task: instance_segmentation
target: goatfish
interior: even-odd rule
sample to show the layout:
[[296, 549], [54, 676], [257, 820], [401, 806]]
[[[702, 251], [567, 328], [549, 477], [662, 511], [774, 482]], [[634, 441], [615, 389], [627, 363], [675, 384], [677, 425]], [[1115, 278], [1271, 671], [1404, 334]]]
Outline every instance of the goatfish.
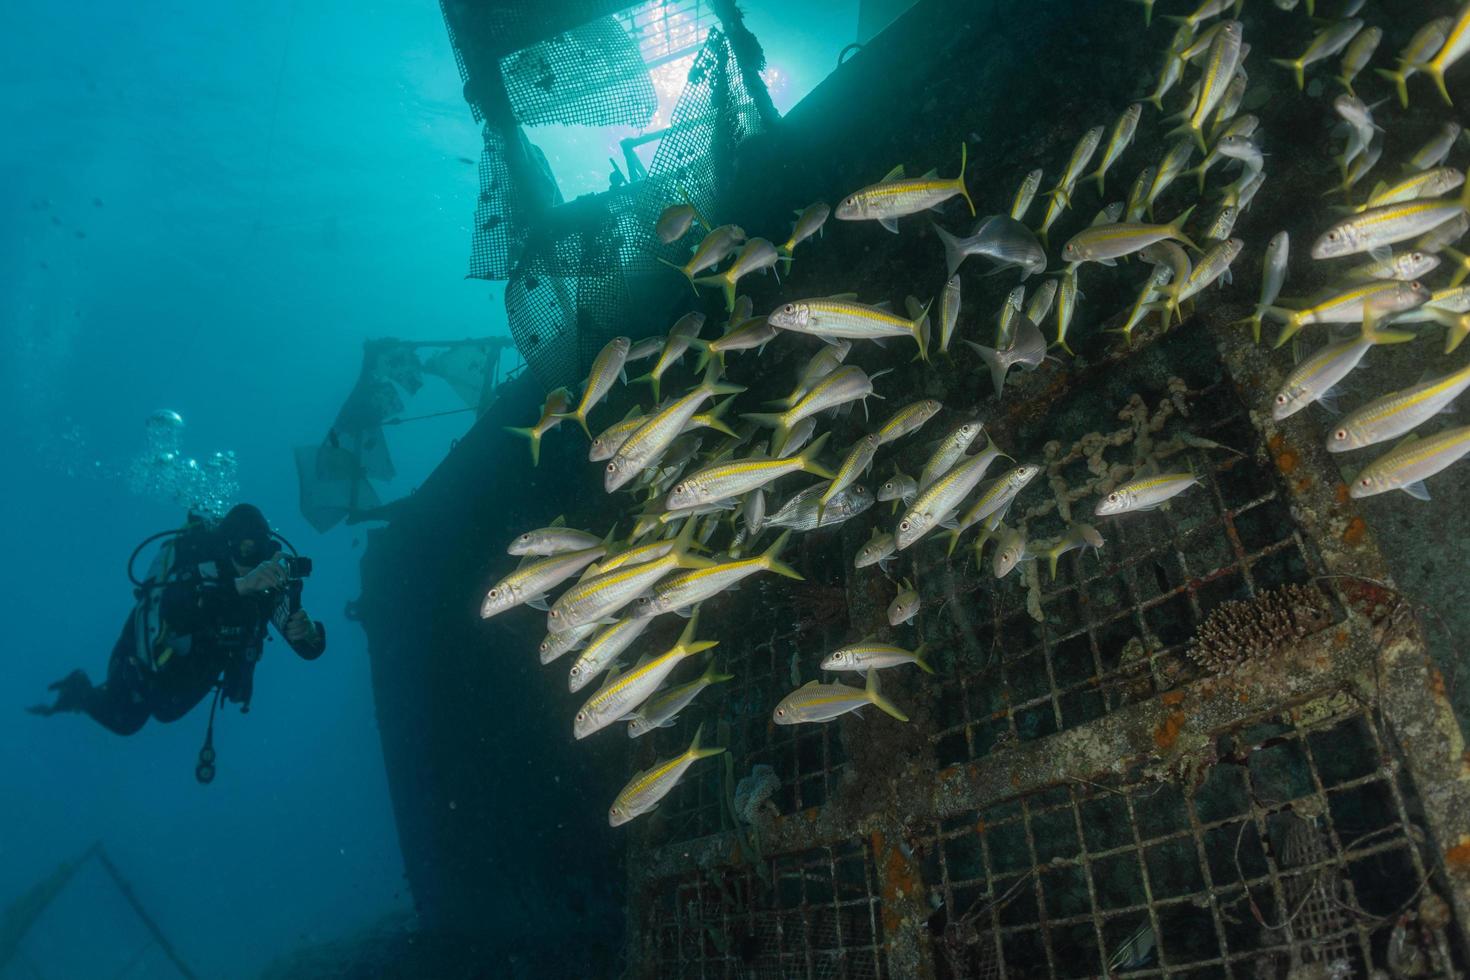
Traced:
[[570, 669], [568, 683], [570, 693], [577, 693], [614, 662], [642, 633], [652, 623], [652, 619], [627, 617], [600, 628], [588, 642]]
[[1294, 59], [1271, 59], [1273, 64], [1290, 69], [1293, 73], [1298, 89], [1305, 89], [1305, 69], [1308, 65], [1337, 55], [1348, 45], [1363, 27], [1363, 20], [1355, 18], [1337, 21], [1316, 34], [1302, 55]]
[[1039, 324], [1043, 322], [1052, 309], [1058, 290], [1058, 282], [1054, 279], [1046, 279], [1033, 293], [1025, 309], [1025, 316], [1033, 322]]
[[725, 295], [727, 312], [735, 310], [735, 291], [739, 280], [748, 274], [773, 268], [782, 256], [768, 239], [756, 237], [746, 241], [732, 263], [724, 270], [711, 276], [693, 279], [694, 286], [721, 287]]
[[625, 673], [610, 675], [604, 684], [583, 706], [574, 717], [573, 735], [580, 740], [632, 714], [637, 707], [649, 699], [673, 670], [683, 661], [718, 645], [718, 641], [693, 641], [698, 619], [698, 614], [692, 616], [675, 645], [661, 655], [644, 660]]
[[918, 346], [921, 360], [927, 360], [927, 347], [922, 325], [927, 318], [927, 304], [919, 316], [910, 319], [878, 306], [869, 306], [844, 298], [813, 298], [784, 304], [770, 314], [769, 321], [772, 326], [797, 333], [803, 333], [827, 339], [879, 340], [890, 337], [911, 337]]
[[[1359, 364], [1369, 349], [1377, 345], [1406, 342], [1415, 339], [1416, 334], [1399, 331], [1379, 330], [1376, 324], [1377, 319], [1391, 309], [1389, 299], [1376, 297], [1368, 301], [1360, 337], [1329, 343], [1301, 361], [1288, 375], [1282, 389], [1273, 399], [1272, 416], [1278, 421], [1289, 417], [1315, 401], [1331, 402], [1333, 388]], [[1429, 299], [1430, 293], [1420, 284], [1394, 284], [1413, 294], [1419, 306]]]
[[842, 647], [828, 654], [820, 664], [820, 669], [827, 671], [851, 671], [864, 672], [911, 664], [918, 667], [926, 673], [933, 674], [934, 670], [926, 658], [927, 646], [922, 644], [912, 652], [894, 645], [871, 640], [865, 640]]
[[[1018, 365], [1026, 370], [1034, 370], [1044, 360], [1046, 352], [1046, 342], [1038, 326], [1022, 314], [1015, 314], [1012, 319], [1013, 331], [1009, 343], [1000, 348], [992, 348], [969, 341], [965, 341], [981, 358], [989, 369], [997, 399], [1001, 395], [1006, 378], [1010, 369]], [[1067, 292], [1064, 281], [1063, 293]]]
[[1192, 14], [1184, 17], [1171, 16], [1164, 19], [1196, 30], [1202, 23], [1222, 13], [1232, 5], [1237, 0], [1204, 0]]
[[1151, 185], [1145, 200], [1145, 208], [1148, 214], [1152, 216], [1154, 204], [1169, 186], [1183, 173], [1194, 151], [1194, 144], [1185, 138], [1175, 142], [1167, 151], [1157, 168]]
[[682, 266], [658, 256], [659, 261], [681, 272], [689, 281], [693, 289], [696, 274], [715, 267], [738, 248], [746, 239], [744, 230], [737, 225], [727, 224], [712, 229], [696, 247], [689, 260]]
[[878, 433], [870, 433], [857, 440], [847, 454], [835, 475], [820, 498], [818, 506], [819, 511], [823, 510], [831, 499], [844, 490], [864, 474], [871, 465], [874, 455], [881, 444]]
[[1463, 126], [1453, 121], [1444, 123], [1440, 130], [1410, 158], [1407, 165], [1410, 169], [1418, 171], [1427, 171], [1439, 166], [1446, 159], [1463, 132]]
[[1095, 505], [1094, 514], [1099, 517], [1120, 515], [1126, 513], [1153, 510], [1201, 481], [1193, 472], [1159, 474], [1130, 480], [1118, 486]]
[[1261, 327], [1265, 313], [1274, 306], [1284, 285], [1289, 261], [1290, 240], [1287, 232], [1283, 231], [1274, 235], [1267, 246], [1262, 264], [1262, 285], [1260, 299], [1251, 316], [1235, 321], [1235, 324], [1251, 323], [1254, 343], [1259, 343]]
[[708, 342], [695, 337], [690, 343], [701, 351], [695, 370], [702, 370], [712, 361], [723, 368], [725, 354], [729, 352], [762, 348], [774, 338], [779, 331], [764, 317], [751, 317], [732, 325], [724, 335]]
[[1151, 165], [1141, 170], [1131, 188], [1125, 211], [1126, 218], [1130, 221], [1137, 221], [1143, 218], [1148, 206], [1148, 194], [1156, 179], [1157, 169]]
[[655, 234], [663, 244], [671, 244], [684, 236], [696, 221], [705, 224], [692, 204], [686, 203], [667, 206], [661, 213], [655, 224]]
[[716, 365], [711, 364], [702, 383], [689, 393], [650, 415], [647, 420], [627, 437], [606, 464], [604, 474], [605, 490], [610, 493], [626, 484], [661, 456], [684, 430], [706, 400], [724, 394], [737, 394], [745, 390], [742, 386], [719, 383]]
[[[600, 433], [594, 438], [588, 452], [588, 461], [601, 462], [612, 457], [632, 433], [647, 421], [649, 416], [636, 414], [636, 406], [629, 416]], [[735, 436], [734, 431], [720, 419], [733, 402], [734, 398], [727, 398], [708, 412], [696, 414], [689, 419], [680, 435], [686, 435], [700, 428], [710, 428], [729, 436]]]
[[1423, 304], [1424, 300], [1420, 298], [1421, 288], [1418, 284], [1376, 280], [1332, 296], [1310, 307], [1294, 311], [1274, 306], [1268, 307], [1266, 312], [1282, 321], [1282, 331], [1274, 346], [1278, 349], [1304, 327], [1312, 324], [1358, 323], [1363, 321], [1370, 304], [1377, 304], [1386, 312], [1396, 313], [1405, 312]]
[[1078, 300], [1081, 295], [1075, 265], [1067, 267], [1063, 274], [1059, 289], [1056, 307], [1057, 313], [1057, 333], [1055, 345], [1059, 346], [1069, 354], [1075, 355], [1066, 341], [1067, 332], [1076, 313]]
[[831, 213], [831, 208], [823, 202], [818, 201], [797, 212], [797, 217], [790, 236], [786, 242], [777, 249], [780, 259], [785, 262], [788, 271], [792, 262], [795, 247], [820, 232]]
[[1173, 279], [1173, 272], [1167, 263], [1160, 263], [1155, 266], [1130, 310], [1129, 316], [1121, 326], [1109, 330], [1123, 334], [1126, 345], [1131, 347], [1131, 338], [1133, 330], [1144, 320], [1148, 313], [1157, 308], [1155, 301], [1163, 295], [1164, 287]]
[[789, 396], [769, 403], [784, 408], [789, 408], [807, 394], [816, 383], [840, 367], [851, 350], [852, 344], [849, 340], [828, 341], [808, 361], [799, 376], [797, 386]]
[[1086, 132], [1076, 145], [1062, 178], [1050, 193], [1051, 198], [1061, 200], [1063, 211], [1071, 206], [1071, 196], [1076, 184], [1096, 153], [1104, 132], [1104, 127], [1093, 127]]
[[874, 395], [872, 378], [858, 366], [844, 366], [821, 379], [800, 401], [782, 413], [751, 413], [741, 416], [759, 425], [775, 428], [778, 436], [784, 436], [801, 420], [852, 401], [863, 400]]
[[692, 340], [698, 336], [706, 320], [705, 314], [698, 312], [690, 312], [681, 317], [670, 329], [658, 360], [648, 374], [633, 379], [635, 383], [642, 382], [650, 382], [655, 403], [660, 399], [660, 382], [664, 373], [680, 359], [689, 348]]
[[1016, 193], [1010, 213], [1011, 219], [1022, 222], [1039, 189], [1043, 176], [1043, 170], [1038, 168], [1029, 172], [1023, 180]]
[[1440, 17], [1430, 21], [1416, 31], [1397, 59], [1398, 65], [1397, 70], [1376, 69], [1376, 73], [1394, 83], [1403, 108], [1408, 108], [1407, 80], [1421, 70], [1421, 66], [1434, 56], [1444, 44], [1454, 22], [1451, 17]]
[[937, 225], [933, 227], [945, 250], [949, 276], [954, 275], [967, 256], [974, 255], [992, 259], [997, 263], [986, 275], [996, 274], [1011, 268], [1021, 269], [1023, 279], [1043, 271], [1046, 266], [1045, 251], [1031, 230], [1019, 221], [1004, 215], [990, 215], [978, 221], [970, 235], [965, 237], [955, 236]]
[[896, 544], [892, 533], [882, 531], [875, 527], [869, 540], [858, 549], [854, 564], [855, 568], [864, 568], [876, 564], [885, 569], [896, 551]]
[[840, 201], [834, 216], [840, 220], [876, 220], [888, 231], [898, 233], [897, 218], [935, 208], [956, 195], [963, 196], [972, 216], [976, 213], [964, 181], [967, 158], [967, 145], [962, 143], [959, 175], [954, 178], [940, 179], [934, 170], [918, 178], [904, 178], [902, 165], [896, 167], [878, 183], [859, 190]]
[[551, 526], [522, 533], [511, 542], [507, 549], [507, 553], [514, 556], [532, 556], [545, 557], [597, 547], [603, 541], [592, 533], [564, 526], [564, 518], [558, 517]]
[[1448, 69], [1470, 51], [1470, 1], [1463, 4], [1446, 34], [1445, 40], [1434, 56], [1427, 61], [1414, 65], [1417, 69], [1432, 78], [1447, 105], [1454, 105], [1445, 84], [1445, 75]]
[[682, 479], [668, 494], [665, 505], [669, 511], [685, 510], [743, 496], [791, 473], [804, 472], [831, 480], [835, 474], [816, 461], [831, 433], [825, 433], [800, 453], [787, 458], [751, 457], [712, 465]]
[[545, 434], [560, 424], [571, 401], [571, 393], [568, 388], [562, 387], [549, 392], [546, 397], [541, 416], [536, 424], [527, 428], [506, 427], [506, 431], [529, 438], [533, 465], [539, 467], [539, 453], [541, 441]]
[[908, 722], [908, 717], [899, 708], [882, 696], [876, 670], [868, 670], [865, 688], [860, 689], [841, 684], [822, 684], [814, 680], [787, 695], [773, 711], [773, 722], [779, 725], [826, 722], [845, 714], [873, 705], [901, 722]]
[[923, 491], [917, 493], [897, 526], [895, 540], [898, 550], [905, 549], [947, 520], [980, 481], [991, 464], [1002, 453], [987, 434], [987, 444], [984, 450], [960, 462]]
[[1351, 498], [1363, 498], [1398, 489], [1421, 501], [1431, 499], [1424, 480], [1447, 468], [1470, 452], [1470, 426], [1461, 426], [1420, 438], [1411, 435], [1398, 446], [1363, 469], [1348, 488]]
[[836, 526], [864, 512], [874, 504], [873, 492], [862, 484], [854, 484], [829, 499], [825, 507], [820, 506], [820, 495], [825, 485], [819, 483], [800, 492], [789, 500], [767, 520], [767, 526], [801, 532]]
[[1259, 117], [1248, 114], [1233, 119], [1216, 137], [1216, 145], [1210, 149], [1199, 165], [1183, 171], [1179, 176], [1184, 177], [1192, 175], [1197, 176], [1200, 193], [1204, 194], [1207, 174], [1210, 168], [1224, 156], [1220, 147], [1220, 141], [1228, 137], [1237, 136], [1248, 138], [1253, 135], [1260, 125]]
[[888, 605], [887, 614], [889, 625], [894, 626], [910, 623], [920, 609], [921, 601], [919, 594], [906, 578], [901, 584], [900, 589], [894, 600]]
[[727, 682], [734, 679], [734, 674], [720, 673], [713, 659], [702, 675], [693, 681], [672, 688], [656, 695], [638, 709], [629, 722], [628, 733], [630, 738], [637, 738], [657, 728], [665, 728], [674, 726], [678, 714], [704, 690], [715, 684]]
[[918, 491], [915, 479], [904, 474], [895, 464], [894, 475], [878, 487], [876, 499], [881, 502], [893, 501], [895, 513], [900, 501], [907, 506], [912, 502]]
[[735, 587], [746, 578], [761, 572], [772, 572], [799, 582], [804, 577], [777, 557], [788, 542], [791, 530], [784, 531], [769, 549], [758, 557], [721, 563], [671, 576], [654, 586], [651, 595], [639, 597], [632, 610], [633, 617], [651, 617], [678, 610], [692, 608], [705, 600]]
[[1207, 52], [1199, 92], [1193, 113], [1178, 132], [1186, 131], [1192, 134], [1202, 153], [1208, 152], [1204, 134], [1205, 123], [1218, 106], [1236, 73], [1241, 53], [1242, 27], [1239, 21], [1231, 20], [1221, 25]]
[[939, 351], [946, 354], [957, 323], [961, 305], [961, 288], [959, 275], [954, 274], [946, 283], [940, 295], [938, 315], [940, 332], [939, 339]]
[[1215, 243], [1207, 250], [1186, 278], [1181, 282], [1176, 280], [1163, 289], [1167, 297], [1163, 305], [1166, 326], [1172, 316], [1179, 315], [1180, 306], [1218, 280], [1230, 281], [1230, 268], [1244, 246], [1243, 240], [1237, 238]]
[[1364, 204], [1353, 209], [1359, 212], [1386, 205], [1423, 198], [1432, 198], [1447, 194], [1463, 186], [1465, 182], [1465, 172], [1452, 167], [1437, 166], [1422, 170], [1392, 185], [1380, 181], [1370, 193]]
[[602, 400], [621, 376], [625, 382], [624, 365], [631, 342], [627, 336], [618, 336], [608, 342], [593, 361], [579, 404], [575, 410], [559, 417], [566, 419], [575, 419], [582, 427], [590, 440], [592, 435], [586, 418], [592, 407]]
[[712, 560], [697, 556], [691, 553], [694, 520], [686, 520], [673, 548], [661, 558], [640, 564], [624, 566], [580, 581], [563, 592], [547, 612], [548, 630], [552, 632], [564, 631], [609, 618], [644, 592], [665, 575], [677, 568], [694, 569], [709, 567], [715, 564]]
[[1099, 197], [1105, 194], [1105, 174], [1133, 141], [1142, 110], [1142, 103], [1133, 103], [1122, 114], [1116, 123], [1098, 168], [1089, 176], [1096, 181]]
[[486, 619], [521, 604], [541, 606], [550, 591], [573, 576], [606, 553], [607, 547], [599, 543], [595, 546], [526, 563], [491, 587], [483, 600], [480, 611], [481, 618]]
[[1058, 562], [1061, 556], [1073, 550], [1084, 548], [1100, 549], [1105, 544], [1100, 534], [1091, 524], [1079, 523], [1070, 526], [1064, 534], [1052, 545], [1039, 551], [1037, 556], [1045, 556], [1048, 560], [1050, 579], [1055, 580]]
[[1093, 226], [1080, 232], [1067, 242], [1061, 253], [1063, 260], [1073, 263], [1098, 262], [1105, 265], [1116, 265], [1117, 259], [1134, 253], [1156, 242], [1166, 239], [1178, 240], [1190, 247], [1199, 250], [1182, 228], [1194, 210], [1193, 205], [1171, 224], [1146, 224], [1131, 222], [1118, 222]]
[[537, 648], [541, 665], [549, 664], [569, 652], [583, 645], [586, 641], [599, 627], [594, 623], [572, 630], [556, 633], [548, 633]]
[[1023, 529], [1002, 526], [996, 540], [997, 547], [992, 560], [993, 573], [996, 579], [1004, 579], [1021, 561], [1035, 557], [1029, 550]]
[[975, 439], [984, 429], [976, 419], [959, 424], [945, 436], [923, 467], [916, 485], [917, 490], [927, 489], [937, 479], [952, 468], [963, 456]]
[[918, 430], [943, 407], [937, 399], [923, 399], [901, 408], [880, 427], [876, 434], [880, 446], [893, 442]]
[[1418, 198], [1369, 209], [1335, 224], [1315, 242], [1312, 249], [1312, 258], [1325, 259], [1373, 251], [1413, 238], [1445, 223], [1470, 210], [1470, 184], [1466, 184], [1460, 199], [1436, 198]]
[[662, 799], [676, 786], [691, 765], [701, 759], [721, 754], [726, 750], [722, 747], [703, 748], [700, 743], [702, 725], [697, 731], [688, 749], [674, 758], [662, 761], [636, 775], [616, 796], [609, 810], [609, 825], [617, 827], [654, 810]]
[[963, 532], [969, 528], [991, 517], [998, 521], [1014, 500], [1035, 478], [1042, 471], [1036, 464], [1020, 464], [1001, 476], [983, 485], [975, 501], [958, 519], [948, 537], [947, 554], [952, 554]]
[[1342, 452], [1363, 448], [1401, 436], [1443, 411], [1470, 385], [1470, 365], [1446, 376], [1426, 381], [1376, 399], [1344, 416], [1327, 439], [1328, 452]]
[[1341, 279], [1346, 283], [1362, 283], [1391, 280], [1407, 282], [1420, 279], [1440, 266], [1442, 260], [1438, 255], [1415, 250], [1400, 253], [1381, 258], [1372, 258], [1367, 262], [1348, 270]]
[[1344, 87], [1350, 95], [1356, 95], [1353, 83], [1364, 68], [1368, 65], [1382, 40], [1383, 32], [1380, 27], [1374, 26], [1361, 31], [1347, 47], [1340, 65], [1341, 72], [1337, 79]]

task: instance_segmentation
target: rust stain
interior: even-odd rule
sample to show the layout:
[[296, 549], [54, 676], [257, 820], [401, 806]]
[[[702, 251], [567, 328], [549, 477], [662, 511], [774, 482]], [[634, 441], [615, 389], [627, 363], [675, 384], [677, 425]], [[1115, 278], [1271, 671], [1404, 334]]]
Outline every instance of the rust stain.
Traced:
[[922, 886], [914, 867], [897, 846], [888, 847], [883, 834], [879, 830], [871, 833], [870, 842], [879, 867], [882, 916], [885, 934], [891, 936], [898, 932], [903, 922], [903, 917], [900, 911], [906, 901], [911, 902], [922, 892]]
[[1250, 696], [1248, 692], [1244, 691], [1240, 691], [1237, 696], [1238, 702], [1242, 704], [1248, 704], [1250, 700]]
[[1334, 490], [1335, 502], [1339, 505], [1346, 505], [1350, 499], [1349, 493], [1349, 489], [1345, 483], [1339, 482]]
[[1442, 672], [1436, 668], [1431, 670], [1430, 679], [1430, 688], [1432, 693], [1438, 698], [1443, 699], [1446, 697], [1446, 684]]
[[1278, 468], [1282, 473], [1288, 475], [1294, 472], [1298, 468], [1300, 461], [1298, 455], [1289, 450], [1285, 450], [1275, 455], [1275, 461]]
[[1153, 733], [1153, 738], [1156, 745], [1160, 750], [1167, 750], [1175, 744], [1185, 724], [1185, 714], [1181, 711], [1175, 711], [1170, 713], [1160, 725], [1156, 727]]
[[1175, 706], [1181, 703], [1184, 699], [1184, 692], [1176, 690], [1164, 692], [1160, 695], [1160, 699], [1163, 704], [1167, 706]]
[[987, 832], [988, 825], [984, 819], [981, 819], [976, 822], [975, 829], [976, 833], [982, 835]]
[[1278, 433], [1269, 438], [1268, 443], [1268, 447], [1274, 455], [1279, 454], [1284, 450], [1286, 443], [1284, 436]]
[[1355, 546], [1361, 543], [1366, 533], [1367, 527], [1362, 517], [1352, 517], [1342, 535], [1343, 542], [1348, 545]]
[[1349, 640], [1349, 636], [1346, 630], [1340, 629], [1334, 633], [1333, 641], [1334, 645], [1339, 648], [1343, 648], [1347, 646]]
[[1312, 487], [1314, 481], [1309, 477], [1303, 477], [1294, 484], [1295, 489], [1300, 493], [1304, 493]]
[[1461, 835], [1457, 844], [1445, 852], [1444, 858], [1446, 867], [1452, 872], [1462, 875], [1470, 875], [1470, 835]]

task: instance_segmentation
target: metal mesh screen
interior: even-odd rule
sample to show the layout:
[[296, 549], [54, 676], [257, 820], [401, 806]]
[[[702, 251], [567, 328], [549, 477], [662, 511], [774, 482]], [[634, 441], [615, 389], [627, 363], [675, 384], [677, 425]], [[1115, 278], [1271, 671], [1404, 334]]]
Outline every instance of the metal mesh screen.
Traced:
[[650, 911], [651, 958], [661, 977], [744, 980], [875, 980], [892, 976], [884, 966], [882, 909], [872, 851], [865, 842], [815, 849], [765, 860], [758, 871], [750, 866], [704, 871], [666, 882]]
[[563, 124], [644, 126], [657, 110], [657, 96], [638, 45], [618, 19], [608, 15], [504, 56], [499, 65], [516, 119], [523, 125]]
[[[1217, 763], [1182, 785], [1141, 780], [1110, 786], [1075, 783], [951, 818], [918, 836], [923, 876], [938, 911], [933, 922], [938, 977], [1022, 976], [1087, 977], [1113, 970], [1135, 976], [1277, 977], [1317, 965], [1299, 976], [1367, 976], [1371, 965], [1385, 963], [1385, 948], [1398, 917], [1435, 892], [1422, 832], [1416, 823], [1414, 788], [1373, 713], [1359, 708], [1333, 712], [1287, 711], [1219, 737]], [[1434, 928], [1413, 936], [1435, 967], [1424, 975], [1447, 975], [1454, 960], [1446, 932]], [[1128, 957], [1123, 947], [1142, 926], [1153, 933], [1153, 954]]]
[[683, 56], [695, 49], [703, 42], [708, 31], [717, 24], [717, 16], [705, 0], [646, 0], [646, 2], [617, 15], [637, 44], [644, 60], [651, 66], [659, 65]]

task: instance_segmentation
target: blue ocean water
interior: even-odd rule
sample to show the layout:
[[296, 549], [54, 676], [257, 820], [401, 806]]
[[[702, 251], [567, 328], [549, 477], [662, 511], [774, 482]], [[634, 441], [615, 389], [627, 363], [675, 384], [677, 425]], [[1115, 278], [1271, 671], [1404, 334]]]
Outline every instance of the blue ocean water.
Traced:
[[[466, 106], [437, 3], [279, 0], [201, 4], [145, 0], [135, 4], [14, 5], [0, 44], [0, 394], [4, 407], [5, 609], [8, 621], [0, 702], [0, 908], [99, 841], [183, 956], [203, 977], [253, 977], [275, 956], [411, 910], [382, 765], [363, 636], [343, 611], [355, 595], [364, 531], [344, 526], [319, 536], [300, 519], [291, 447], [318, 443], [356, 378], [367, 337], [417, 339], [505, 333], [499, 287], [464, 279], [481, 138]], [[274, 525], [317, 563], [303, 601], [332, 637], [326, 656], [307, 664], [277, 642], [267, 646], [248, 717], [226, 708], [218, 724], [219, 778], [206, 788], [192, 778], [208, 708], [122, 739], [73, 714], [39, 719], [22, 709], [48, 698], [45, 685], [82, 666], [98, 682], [132, 599], [123, 566], [141, 538], [182, 522], [179, 504], [129, 488], [128, 469], [145, 449], [145, 419], [166, 408], [182, 415], [181, 451], [200, 458], [231, 451], [238, 461], [239, 499], [260, 505]], [[7, 976], [85, 977], [169, 975], [166, 962], [112, 885], [90, 864], [32, 928]], [[855, 31], [856, 3], [761, 4], [749, 11], [777, 73], [771, 89], [783, 110], [823, 78]], [[399, 478], [381, 488], [387, 498], [410, 492], [470, 422], [462, 414], [391, 433]], [[540, 137], [569, 197], [606, 186], [605, 152], [594, 134], [545, 132]], [[456, 407], [451, 393], [432, 384], [412, 403], [415, 413]]]

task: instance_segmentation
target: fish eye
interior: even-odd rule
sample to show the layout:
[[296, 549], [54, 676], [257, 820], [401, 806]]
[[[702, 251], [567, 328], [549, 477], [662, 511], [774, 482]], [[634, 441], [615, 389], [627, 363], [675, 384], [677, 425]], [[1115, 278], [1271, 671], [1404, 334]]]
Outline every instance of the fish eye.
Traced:
[[587, 717], [586, 711], [579, 711], [575, 717], [576, 721], [585, 721]]
[[1329, 240], [1336, 241], [1339, 237], [1339, 233], [1336, 231], [1330, 231], [1326, 236]]
[[520, 540], [525, 541], [530, 541], [531, 537], [530, 533], [526, 533], [521, 536]]
[[556, 610], [554, 609], [549, 612], [549, 617], [553, 619], [559, 618], [561, 614]]
[[779, 717], [784, 717], [786, 713], [786, 709], [778, 707], [776, 710], [776, 715]]
[[1287, 404], [1288, 400], [1287, 396], [1283, 393], [1277, 395], [1275, 400], [1276, 404], [1281, 405]]
[[687, 484], [681, 483], [676, 485], [674, 489], [674, 493], [679, 494], [684, 493], [687, 488]]
[[579, 676], [581, 672], [581, 669], [579, 665], [573, 665], [570, 671], [572, 676]]
[[1339, 441], [1347, 440], [1348, 435], [1347, 431], [1344, 429], [1339, 429], [1334, 434], [1334, 438]]
[[783, 305], [783, 312], [790, 314], [795, 312], [795, 305], [790, 303]]
[[1115, 492], [1109, 494], [1108, 499], [1111, 502], [1117, 502], [1119, 499], [1119, 494]]
[[1359, 480], [1360, 485], [1366, 488], [1371, 486], [1371, 480], [1365, 477]]
[[499, 595], [499, 588], [493, 588], [489, 590], [488, 597], [495, 600]]
[[609, 462], [606, 467], [606, 471], [610, 473], [615, 472], [617, 468], [615, 462]]
[[899, 526], [901, 531], [906, 531], [910, 529], [911, 523], [907, 520], [901, 521]]

